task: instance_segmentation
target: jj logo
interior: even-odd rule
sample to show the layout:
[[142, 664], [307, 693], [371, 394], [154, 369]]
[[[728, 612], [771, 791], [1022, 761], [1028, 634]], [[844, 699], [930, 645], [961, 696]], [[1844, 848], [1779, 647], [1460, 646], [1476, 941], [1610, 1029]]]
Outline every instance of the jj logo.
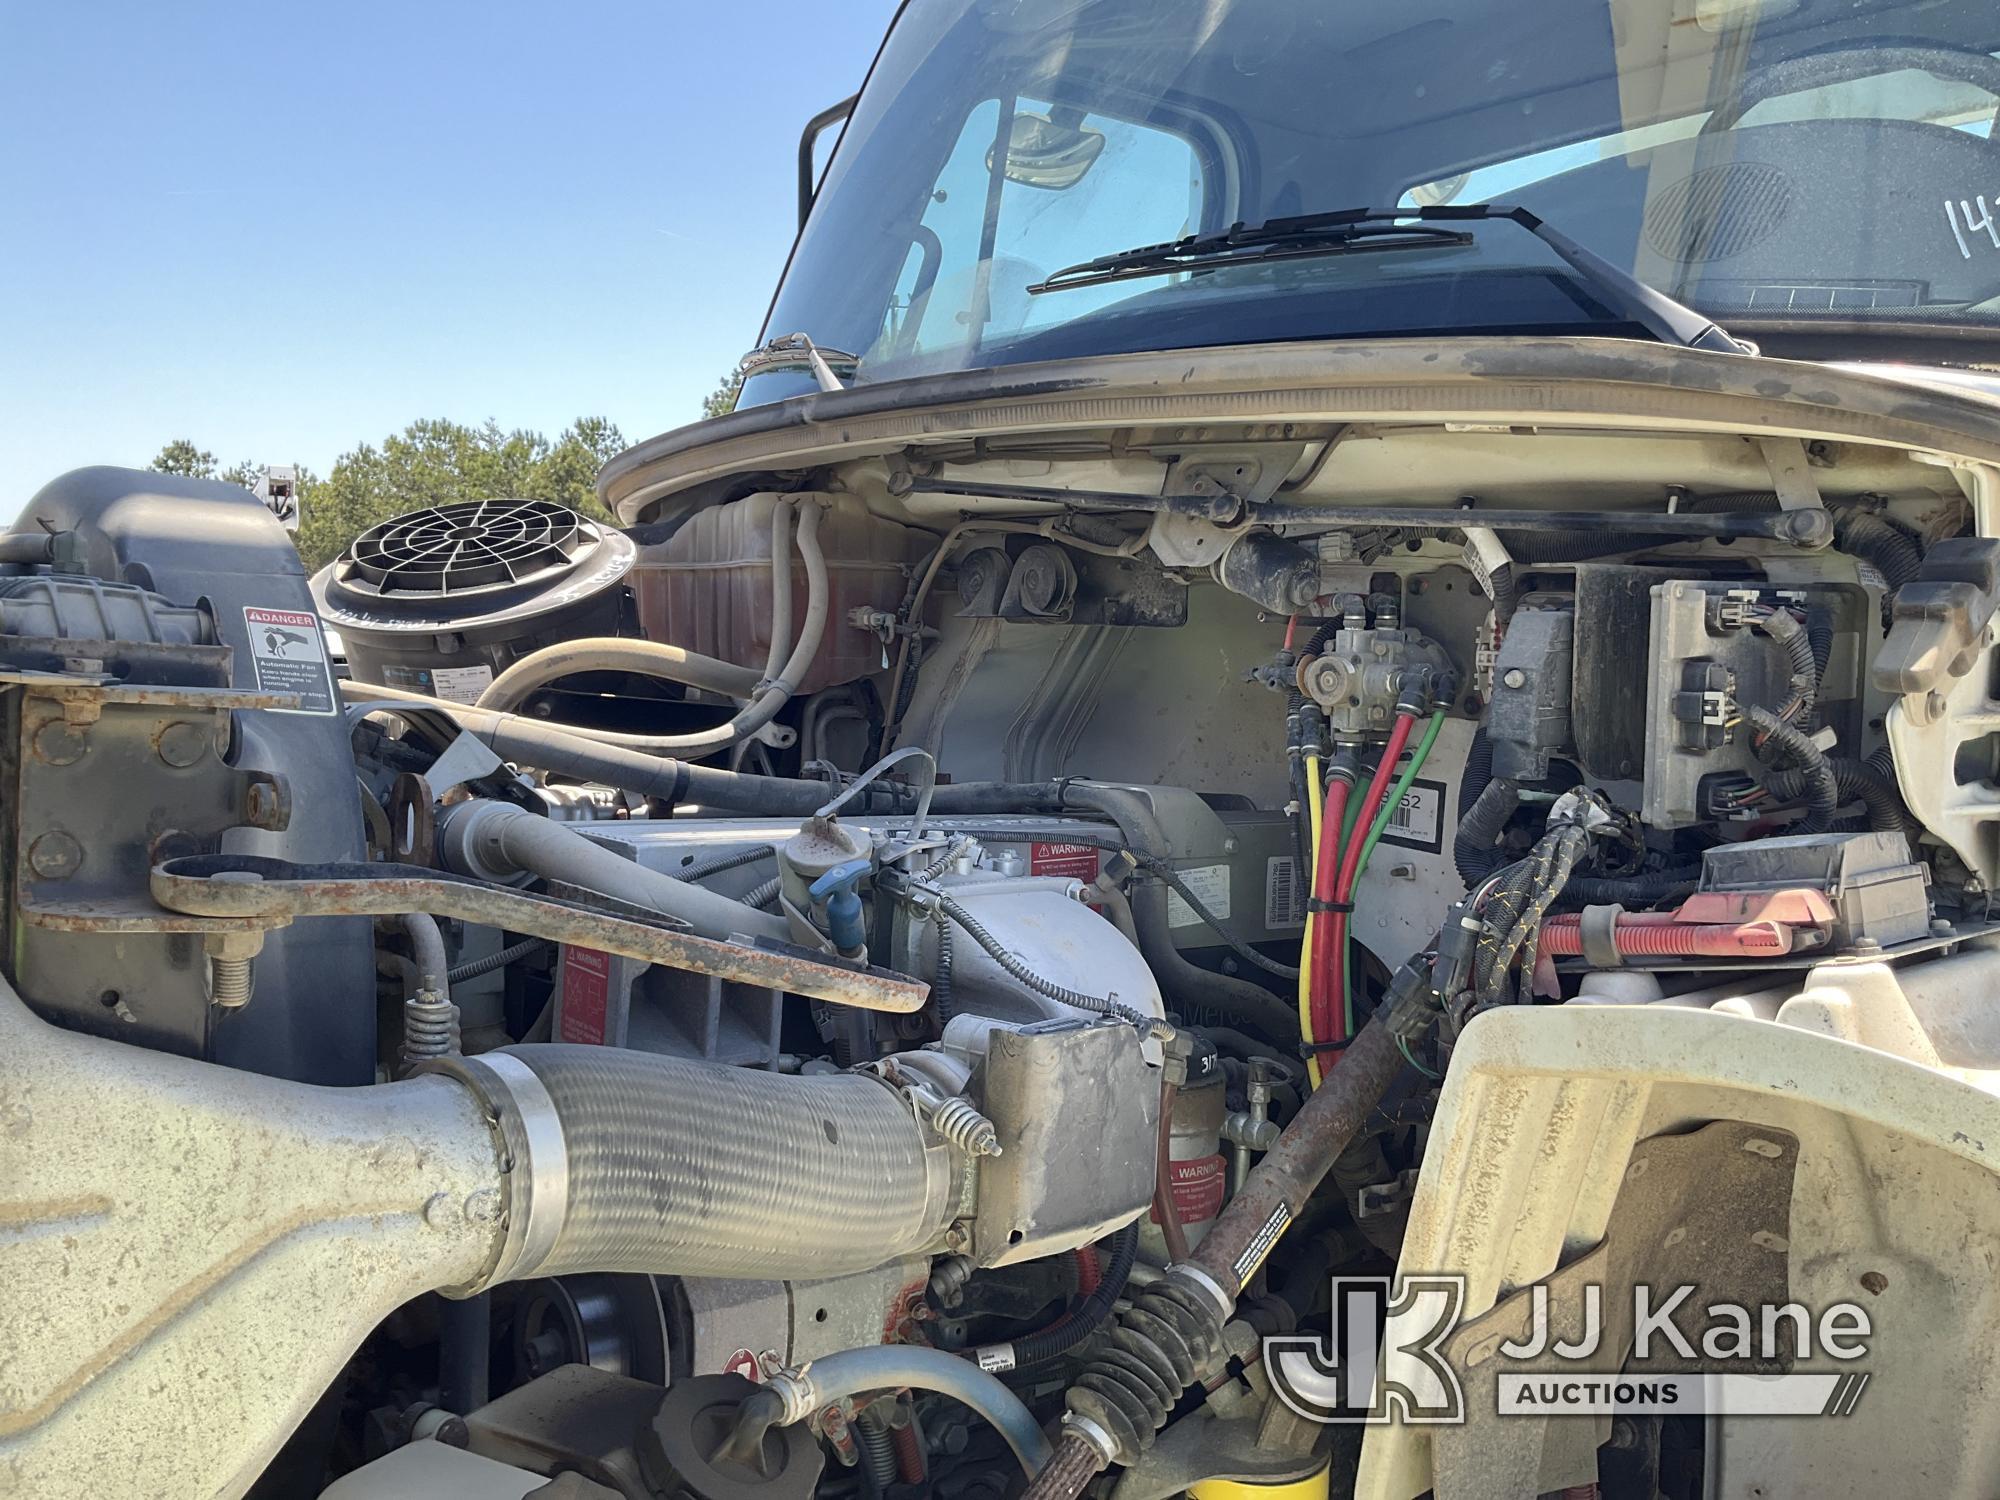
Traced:
[[1265, 1365], [1274, 1390], [1292, 1411], [1311, 1420], [1327, 1423], [1408, 1423], [1455, 1424], [1464, 1421], [1464, 1399], [1457, 1377], [1443, 1356], [1442, 1345], [1455, 1327], [1464, 1304], [1465, 1288], [1461, 1278], [1446, 1276], [1407, 1276], [1393, 1289], [1388, 1278], [1334, 1278], [1333, 1285], [1333, 1345], [1312, 1334], [1273, 1336], [1264, 1342]]

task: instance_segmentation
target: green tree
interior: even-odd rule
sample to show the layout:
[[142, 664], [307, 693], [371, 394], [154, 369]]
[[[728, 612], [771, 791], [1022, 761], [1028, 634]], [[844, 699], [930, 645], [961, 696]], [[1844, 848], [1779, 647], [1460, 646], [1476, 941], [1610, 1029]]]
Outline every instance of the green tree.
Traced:
[[703, 399], [702, 414], [705, 419], [725, 415], [734, 410], [743, 382], [740, 372], [732, 371], [718, 382], [716, 389]]
[[331, 561], [357, 534], [383, 521], [414, 510], [471, 500], [511, 497], [552, 500], [604, 520], [608, 517], [594, 496], [594, 476], [604, 460], [625, 446], [617, 427], [603, 418], [580, 418], [551, 443], [544, 435], [526, 430], [504, 431], [491, 419], [476, 428], [442, 419], [421, 420], [376, 445], [364, 443], [336, 459], [329, 474], [305, 495], [297, 545], [309, 569]]
[[216, 477], [216, 457], [212, 452], [199, 448], [189, 439], [177, 438], [167, 443], [147, 465], [150, 470], [175, 475], [205, 479]]

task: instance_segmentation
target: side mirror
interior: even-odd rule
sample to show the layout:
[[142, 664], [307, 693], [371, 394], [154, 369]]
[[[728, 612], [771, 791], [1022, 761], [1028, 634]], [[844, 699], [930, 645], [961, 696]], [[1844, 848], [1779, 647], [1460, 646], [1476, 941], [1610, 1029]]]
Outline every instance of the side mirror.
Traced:
[[[1093, 166], [1106, 146], [1104, 133], [1079, 126], [1080, 113], [1065, 111], [1067, 120], [1017, 112], [1012, 119], [1004, 175], [1008, 181], [1046, 190], [1062, 190], [1074, 186]], [[993, 166], [993, 151], [988, 150], [986, 164], [990, 173]]]

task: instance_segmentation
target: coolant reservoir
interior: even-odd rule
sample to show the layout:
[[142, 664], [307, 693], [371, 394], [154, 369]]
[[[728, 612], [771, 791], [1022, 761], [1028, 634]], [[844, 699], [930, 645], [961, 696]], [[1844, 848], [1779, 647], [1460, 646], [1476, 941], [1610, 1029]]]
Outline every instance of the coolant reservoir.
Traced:
[[[665, 542], [642, 545], [631, 578], [641, 631], [649, 638], [760, 670], [770, 646], [772, 509], [781, 497], [766, 493], [696, 512]], [[799, 691], [808, 692], [858, 679], [883, 668], [884, 643], [872, 630], [849, 621], [854, 608], [894, 612], [903, 601], [908, 567], [923, 552], [927, 534], [872, 514], [857, 496], [830, 495], [818, 538], [826, 559], [830, 600], [824, 642]], [[795, 633], [805, 608], [806, 574], [794, 551], [791, 616]]]

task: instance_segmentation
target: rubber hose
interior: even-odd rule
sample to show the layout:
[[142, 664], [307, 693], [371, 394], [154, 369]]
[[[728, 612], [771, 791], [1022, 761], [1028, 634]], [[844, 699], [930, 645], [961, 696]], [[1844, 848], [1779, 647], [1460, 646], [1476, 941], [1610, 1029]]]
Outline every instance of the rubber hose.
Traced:
[[[946, 1395], [971, 1409], [994, 1427], [1030, 1475], [1048, 1465], [1053, 1449], [1026, 1404], [995, 1377], [951, 1351], [909, 1344], [884, 1344], [817, 1357], [801, 1372], [776, 1377], [803, 1387], [798, 1405], [809, 1413], [860, 1393], [907, 1387]], [[736, 1452], [756, 1454], [766, 1431], [784, 1418], [786, 1401], [780, 1391], [768, 1385], [745, 1399], [728, 1445]]]
[[404, 914], [399, 921], [411, 944], [418, 988], [428, 991], [443, 999], [449, 999], [449, 978], [448, 961], [441, 931], [436, 918], [426, 913], [415, 912]]
[[792, 642], [792, 604], [791, 527], [795, 512], [793, 503], [782, 499], [774, 502], [772, 509], [770, 546], [772, 606], [770, 621], [770, 637], [763, 677], [767, 683], [782, 677], [786, 653]]
[[[453, 1070], [502, 1107], [502, 1121], [554, 1117], [560, 1128], [561, 1162], [544, 1164], [542, 1137], [527, 1137], [528, 1179], [538, 1193], [552, 1178], [567, 1177], [558, 1206], [559, 1224], [544, 1253], [509, 1269], [514, 1279], [588, 1270], [772, 1279], [855, 1273], [936, 1245], [954, 1209], [954, 1178], [942, 1149], [927, 1152], [924, 1131], [903, 1099], [878, 1080], [857, 1075], [794, 1076], [593, 1045], [544, 1044], [515, 1047], [462, 1060]], [[538, 1112], [533, 1089], [516, 1071], [524, 1065], [547, 1098]], [[509, 1203], [532, 1224], [541, 1204]]]
[[1494, 845], [1520, 804], [1520, 788], [1515, 780], [1502, 777], [1487, 782], [1477, 799], [1461, 817], [1454, 839], [1453, 854], [1458, 874], [1468, 888], [1474, 887], [1498, 869], [1505, 860], [1505, 852]]
[[[674, 758], [607, 744], [535, 720], [473, 708], [405, 690], [364, 683], [341, 682], [342, 695], [351, 703], [378, 702], [390, 709], [402, 703], [444, 713], [503, 758], [575, 779], [606, 784], [676, 805], [689, 803], [713, 810], [778, 817], [811, 816], [834, 792], [825, 781], [757, 775], [698, 765]], [[1060, 783], [967, 782], [936, 787], [931, 810], [939, 815], [964, 816], [1005, 813], [1060, 813], [1065, 807]], [[902, 811], [915, 803], [915, 789], [883, 780], [866, 789], [864, 811]]]
[[1759, 758], [1782, 760], [1805, 775], [1806, 816], [1793, 825], [1790, 832], [1799, 834], [1825, 831], [1831, 826], [1840, 802], [1839, 790], [1826, 755], [1810, 737], [1760, 705], [1744, 709], [1744, 721], [1764, 738]]
[[[1869, 831], [1904, 832], [1909, 826], [1909, 819], [1897, 786], [1862, 760], [1829, 757], [1826, 761], [1833, 775], [1840, 806], [1859, 801], [1864, 807]], [[1763, 782], [1773, 799], [1782, 803], [1798, 801], [1812, 795], [1812, 775], [1804, 770], [1771, 772]]]
[[1914, 580], [1922, 570], [1923, 551], [1909, 534], [1881, 517], [1865, 511], [1846, 509], [1835, 515], [1834, 544], [1836, 549], [1861, 558], [1876, 567], [1893, 591]]
[[[1169, 998], [1182, 1009], [1210, 1008], [1238, 1024], [1248, 1025], [1279, 1042], [1295, 1042], [1299, 1036], [1296, 1007], [1254, 982], [1201, 969], [1184, 958], [1172, 941], [1165, 887], [1156, 880], [1140, 883], [1129, 896], [1142, 955]], [[1163, 861], [1170, 860], [1173, 850], [1152, 810], [1135, 793], [1086, 783], [1068, 783], [1060, 787], [1065, 809], [1093, 811], [1113, 820], [1129, 848]]]
[[660, 642], [612, 637], [589, 637], [557, 643], [522, 657], [498, 676], [480, 694], [474, 706], [498, 712], [512, 711], [535, 691], [565, 677], [592, 671], [612, 671], [665, 680], [735, 698], [749, 697], [755, 690], [758, 678], [755, 672], [728, 662]]
[[1123, 1294], [1136, 1258], [1140, 1233], [1136, 1222], [1118, 1231], [1112, 1238], [1110, 1258], [1098, 1285], [1061, 1319], [1010, 1343], [1015, 1367], [1025, 1369], [1050, 1362], [1073, 1350], [1105, 1323], [1117, 1299]]
[[441, 822], [439, 844], [443, 864], [457, 873], [503, 882], [526, 874], [579, 887], [682, 920], [703, 936], [725, 939], [737, 934], [788, 940], [788, 923], [714, 891], [655, 872], [594, 842], [570, 828], [524, 809], [489, 798], [452, 807]]

